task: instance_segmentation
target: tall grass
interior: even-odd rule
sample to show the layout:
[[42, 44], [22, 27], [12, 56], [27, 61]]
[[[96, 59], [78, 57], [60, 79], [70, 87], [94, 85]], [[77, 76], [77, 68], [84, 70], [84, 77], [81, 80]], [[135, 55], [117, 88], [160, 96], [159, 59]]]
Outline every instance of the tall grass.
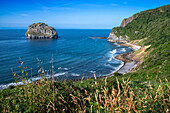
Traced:
[[[26, 70], [27, 68], [23, 66], [23, 63], [20, 58], [21, 67], [20, 65], [21, 71], [21, 76], [17, 75], [14, 71], [12, 73], [17, 84], [19, 79], [23, 81], [25, 85], [17, 85], [17, 87], [13, 89], [7, 89], [1, 90], [0, 95], [0, 111], [4, 113], [7, 112], [67, 112], [95, 112], [99, 113], [106, 112], [169, 112], [170, 104], [170, 88], [168, 80], [161, 81], [154, 83], [143, 82], [136, 84], [129, 79], [125, 80], [124, 79], [120, 80], [116, 77], [111, 77], [98, 80], [95, 76], [94, 79], [89, 79], [90, 82], [83, 82], [85, 81], [79, 82], [77, 86], [73, 81], [69, 80], [70, 81], [52, 81], [48, 79], [42, 77], [38, 82], [28, 81], [28, 77], [24, 80], [24, 76], [28, 76], [27, 71]], [[110, 79], [114, 79], [115, 82], [111, 82]]]

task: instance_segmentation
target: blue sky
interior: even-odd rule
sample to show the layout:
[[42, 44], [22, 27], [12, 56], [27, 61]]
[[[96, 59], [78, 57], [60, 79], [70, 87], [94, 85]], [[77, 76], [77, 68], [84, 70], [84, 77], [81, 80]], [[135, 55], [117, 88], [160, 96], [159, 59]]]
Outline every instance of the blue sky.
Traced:
[[43, 22], [58, 29], [110, 29], [114, 27], [119, 26], [122, 20], [134, 14], [144, 10], [151, 9], [162, 6], [162, 5], [166, 5], [170, 4], [170, 0], [0, 0], [0, 29], [11, 28], [27, 28], [30, 24], [38, 22]]

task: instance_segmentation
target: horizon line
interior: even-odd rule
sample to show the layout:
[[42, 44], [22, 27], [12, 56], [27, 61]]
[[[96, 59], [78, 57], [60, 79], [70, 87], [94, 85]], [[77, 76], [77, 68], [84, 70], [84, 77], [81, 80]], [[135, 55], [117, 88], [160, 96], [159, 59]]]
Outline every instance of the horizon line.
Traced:
[[[85, 30], [92, 29], [105, 30], [111, 30], [113, 28], [55, 28], [56, 30], [59, 29], [57, 30], [62, 29], [69, 29], [67, 30], [71, 29], [75, 30], [73, 29], [78, 30], [83, 30], [84, 29]], [[29, 28], [0, 28], [0, 30], [21, 30], [26, 29], [27, 30]]]

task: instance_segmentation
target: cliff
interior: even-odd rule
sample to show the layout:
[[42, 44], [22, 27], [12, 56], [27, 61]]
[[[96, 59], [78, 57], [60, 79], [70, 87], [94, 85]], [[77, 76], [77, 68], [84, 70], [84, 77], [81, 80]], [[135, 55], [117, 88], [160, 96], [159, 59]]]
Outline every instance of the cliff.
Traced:
[[120, 26], [120, 27], [124, 27], [134, 19], [135, 19], [135, 16], [131, 16], [133, 17], [130, 17], [126, 19], [123, 20]]
[[164, 9], [170, 6], [170, 5], [166, 5], [168, 6], [164, 6], [153, 9], [145, 10], [147, 11], [142, 11], [139, 13], [137, 13], [132, 16], [128, 18], [125, 18], [122, 22], [120, 26], [120, 27], [124, 27], [133, 20], [135, 19], [141, 14], [151, 13], [157, 11], [164, 12]]
[[[108, 41], [113, 42], [122, 41], [128, 41], [133, 39], [137, 39], [137, 36], [140, 39], [151, 35], [148, 35], [153, 32], [156, 33], [156, 32], [151, 29], [157, 29], [157, 31], [159, 31], [158, 28], [163, 25], [166, 26], [167, 26], [170, 20], [170, 14], [169, 9], [170, 11], [170, 5], [166, 5], [166, 6], [159, 7], [157, 8], [144, 11], [142, 11], [139, 13], [135, 14], [132, 16], [123, 20], [120, 26], [121, 27], [114, 27], [111, 32], [108, 38]], [[161, 23], [156, 23], [159, 22]], [[150, 24], [153, 23], [152, 25]], [[165, 20], [167, 21], [164, 21]], [[156, 26], [158, 27], [155, 27]], [[147, 29], [149, 30], [146, 30]]]
[[28, 39], [57, 39], [58, 37], [58, 35], [56, 31], [53, 27], [51, 27], [44, 23], [35, 23], [31, 25], [30, 24], [26, 33], [27, 40]]
[[128, 42], [129, 37], [126, 35], [124, 36], [126, 37], [121, 36], [117, 36], [116, 33], [117, 31], [113, 32], [112, 31], [107, 39], [107, 41], [112, 42], [126, 42], [124, 43]]
[[114, 27], [111, 32], [108, 38], [108, 41], [113, 42], [118, 42], [121, 40], [133, 42], [135, 41], [135, 44], [139, 45], [143, 47], [148, 47], [145, 51], [145, 55], [140, 54], [138, 58], [143, 58], [142, 62], [141, 63], [137, 68], [136, 72], [129, 75], [134, 76], [140, 80], [142, 75], [142, 77], [144, 77], [149, 76], [153, 78], [157, 77], [166, 78], [170, 80], [170, 76], [166, 76], [170, 73], [168, 69], [170, 65], [169, 57], [170, 51], [169, 52], [170, 38], [170, 32], [169, 34], [170, 28], [170, 5], [166, 5], [158, 8], [152, 9], [135, 14], [133, 16], [126, 19], [122, 21], [122, 23], [120, 27]]

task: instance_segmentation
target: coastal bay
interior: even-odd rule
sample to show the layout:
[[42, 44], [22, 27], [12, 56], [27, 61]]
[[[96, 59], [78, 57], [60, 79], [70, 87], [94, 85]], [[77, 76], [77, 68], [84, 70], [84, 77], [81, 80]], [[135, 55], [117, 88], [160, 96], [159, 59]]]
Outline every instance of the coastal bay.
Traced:
[[[2, 5], [1, 9], [0, 28], [0, 112], [6, 113], [10, 112], [23, 113], [54, 113], [105, 113], [135, 113], [141, 112], [152, 113], [169, 113], [170, 109], [170, 100], [169, 96], [170, 92], [170, 59], [170, 33], [170, 6], [167, 2], [139, 1], [87, 1], [47, 1], [43, 0], [34, 2], [30, 0], [29, 2], [25, 1], [20, 2], [14, 1], [3, 1], [0, 5]], [[163, 4], [166, 5], [153, 9], [148, 9]], [[121, 23], [115, 25], [122, 17], [124, 18]], [[139, 12], [140, 7], [148, 10]], [[138, 12], [131, 16], [132, 11]], [[14, 29], [6, 29], [5, 26], [8, 28], [17, 27]], [[22, 29], [27, 25], [28, 29]]]
[[[46, 74], [43, 76], [49, 78], [51, 77], [51, 65], [52, 53], [53, 55], [54, 73], [54, 77], [62, 80], [65, 78], [70, 79], [74, 79], [89, 78], [94, 76], [94, 73], [96, 73], [96, 76], [99, 77], [107, 75], [112, 73], [116, 71], [121, 67], [123, 62], [115, 59], [114, 57], [119, 54], [124, 53], [130, 52], [133, 50], [127, 47], [118, 45], [114, 43], [110, 43], [105, 39], [92, 39], [89, 37], [108, 37], [111, 30], [57, 30], [61, 38], [54, 40], [26, 40], [25, 35], [26, 30], [0, 30], [1, 36], [0, 45], [2, 49], [0, 53], [0, 69], [2, 70], [0, 73], [1, 83], [1, 89], [6, 88], [10, 85], [14, 85], [14, 81], [11, 74], [11, 68], [19, 74], [20, 72], [18, 66], [19, 66], [18, 61], [18, 57], [22, 58], [24, 65], [28, 67], [28, 72], [33, 67], [33, 80], [42, 79], [39, 75], [43, 69]], [[22, 49], [18, 48], [22, 47]], [[72, 36], [69, 35], [72, 34]]]

